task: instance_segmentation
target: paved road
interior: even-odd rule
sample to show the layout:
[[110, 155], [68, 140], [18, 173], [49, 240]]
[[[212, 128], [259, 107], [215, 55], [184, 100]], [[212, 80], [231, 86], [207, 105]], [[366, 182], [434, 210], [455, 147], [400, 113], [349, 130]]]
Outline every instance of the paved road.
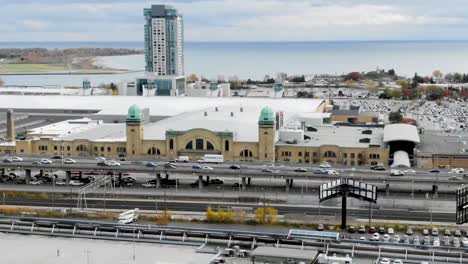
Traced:
[[[139, 208], [142, 210], [160, 210], [167, 209], [171, 211], [180, 211], [205, 212], [208, 207], [216, 208], [220, 207], [224, 208], [235, 207], [251, 207], [253, 210], [264, 205], [260, 203], [224, 203], [220, 202], [177, 201], [164, 202], [163, 200], [130, 200], [108, 199], [87, 199], [88, 208], [96, 208], [119, 209], [126, 210], [129, 208]], [[379, 210], [374, 210], [373, 217], [377, 219], [411, 221], [420, 221], [427, 222], [431, 220], [435, 222], [441, 222], [454, 223], [456, 214], [452, 213], [435, 211], [427, 211], [396, 209], [381, 209]], [[310, 215], [339, 216], [342, 210], [337, 207], [332, 207], [301, 205], [277, 204], [266, 204], [270, 206], [277, 208], [280, 214]], [[22, 198], [5, 198], [4, 203], [8, 205], [29, 206], [41, 206], [48, 207], [52, 206], [51, 200]], [[348, 208], [348, 218], [353, 217], [365, 219], [369, 217], [369, 209]], [[76, 208], [77, 204], [76, 199], [55, 199], [53, 205], [57, 207], [69, 208]]]
[[[468, 178], [463, 178], [457, 181], [449, 180], [450, 174], [445, 170], [439, 174], [433, 173], [418, 169], [414, 173], [400, 177], [390, 176], [388, 171], [375, 171], [360, 167], [355, 169], [349, 167], [331, 168], [337, 171], [341, 175], [330, 175], [316, 174], [312, 171], [319, 168], [306, 164], [290, 165], [280, 165], [269, 167], [273, 172], [268, 172], [264, 171], [265, 165], [254, 163], [242, 163], [239, 170], [233, 170], [228, 167], [234, 163], [218, 164], [209, 164], [210, 169], [197, 169], [191, 168], [195, 163], [178, 163], [176, 169], [164, 168], [164, 161], [156, 161], [157, 167], [146, 167], [146, 161], [122, 161], [120, 166], [109, 167], [105, 166], [98, 166], [95, 160], [87, 159], [78, 159], [76, 164], [62, 164], [61, 160], [55, 160], [53, 164], [33, 164], [33, 161], [37, 161], [37, 158], [25, 158], [25, 161], [16, 163], [1, 163], [0, 168], [13, 169], [30, 169], [34, 171], [45, 170], [80, 171], [106, 174], [107, 172], [118, 173], [149, 173], [154, 175], [157, 173], [186, 175], [197, 179], [199, 175], [209, 175], [213, 177], [249, 177], [259, 179], [283, 179], [322, 180], [325, 178], [332, 180], [343, 176], [372, 183], [410, 184], [419, 186], [424, 185], [442, 184], [456, 188], [462, 184], [468, 184]], [[307, 169], [307, 172], [295, 172], [299, 165]]]

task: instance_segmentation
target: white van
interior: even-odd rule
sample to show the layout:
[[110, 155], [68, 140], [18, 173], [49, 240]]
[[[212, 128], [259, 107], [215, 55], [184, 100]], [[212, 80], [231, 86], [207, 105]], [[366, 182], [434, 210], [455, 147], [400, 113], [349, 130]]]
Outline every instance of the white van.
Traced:
[[190, 161], [190, 158], [187, 156], [179, 156], [174, 160], [177, 162], [182, 162], [186, 163]]
[[223, 155], [205, 154], [202, 160], [203, 160], [204, 163], [214, 163], [218, 164], [219, 163], [223, 163], [224, 161]]

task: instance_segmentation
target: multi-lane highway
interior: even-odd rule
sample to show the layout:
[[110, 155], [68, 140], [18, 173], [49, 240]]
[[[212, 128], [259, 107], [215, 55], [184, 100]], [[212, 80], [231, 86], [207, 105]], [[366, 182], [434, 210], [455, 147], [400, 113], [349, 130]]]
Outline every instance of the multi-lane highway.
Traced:
[[[152, 161], [158, 166], [154, 167], [147, 167], [148, 161], [119, 161], [120, 166], [99, 166], [96, 160], [90, 159], [76, 159], [76, 163], [72, 164], [63, 164], [61, 160], [53, 160], [53, 164], [38, 164], [33, 161], [41, 160], [37, 158], [24, 158], [24, 161], [11, 163], [0, 163], [0, 168], [10, 169], [45, 170], [77, 171], [88, 172], [93, 172], [105, 174], [108, 172], [119, 173], [126, 173], [130, 172], [134, 173], [165, 174], [175, 174], [192, 176], [197, 179], [199, 175], [207, 175], [217, 177], [238, 177], [255, 179], [264, 178], [298, 179], [305, 180], [310, 180], [319, 179], [323, 182], [324, 178], [332, 180], [342, 177], [348, 177], [370, 183], [383, 183], [425, 185], [441, 184], [456, 187], [468, 183], [468, 178], [464, 178], [463, 175], [450, 174], [447, 170], [443, 170], [439, 173], [431, 173], [426, 170], [420, 169], [416, 169], [412, 172], [408, 172], [406, 176], [390, 176], [390, 171], [377, 171], [371, 170], [366, 167], [359, 167], [355, 168], [347, 167], [339, 167], [327, 168], [337, 172], [339, 175], [329, 174], [319, 174], [313, 171], [320, 169], [316, 164], [270, 164], [227, 162], [224, 164], [205, 164], [211, 169], [197, 169], [193, 167], [197, 163], [177, 163], [175, 168], [165, 167], [166, 161]], [[230, 165], [239, 165], [240, 169], [231, 169]], [[308, 171], [302, 172], [295, 171], [300, 167]], [[457, 180], [452, 176], [458, 176]]]

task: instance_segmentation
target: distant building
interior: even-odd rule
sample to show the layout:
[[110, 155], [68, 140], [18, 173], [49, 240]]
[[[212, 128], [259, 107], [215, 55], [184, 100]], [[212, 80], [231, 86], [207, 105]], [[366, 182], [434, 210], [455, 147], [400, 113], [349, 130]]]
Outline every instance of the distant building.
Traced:
[[162, 76], [171, 75], [180, 76], [184, 75], [183, 33], [183, 23], [182, 16], [178, 13], [176, 9], [171, 6], [165, 5], [152, 5], [151, 8], [144, 9], [144, 15], [146, 22], [144, 29], [145, 35], [145, 49], [146, 71], [153, 72], [157, 75]]

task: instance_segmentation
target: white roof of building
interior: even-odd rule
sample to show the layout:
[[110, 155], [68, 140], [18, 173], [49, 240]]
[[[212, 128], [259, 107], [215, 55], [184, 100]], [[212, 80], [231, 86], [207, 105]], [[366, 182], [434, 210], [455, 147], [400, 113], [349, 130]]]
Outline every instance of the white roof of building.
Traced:
[[268, 106], [275, 111], [282, 111], [294, 113], [301, 112], [315, 112], [324, 101], [319, 99], [288, 99], [229, 97], [214, 98], [204, 97], [180, 97], [158, 96], [153, 97], [133, 96], [38, 96], [4, 95], [0, 96], [0, 109], [38, 109], [93, 110], [98, 111], [98, 115], [126, 115], [128, 109], [131, 105], [136, 104], [142, 108], [150, 108], [150, 116], [173, 116], [187, 112], [198, 111], [212, 107], [225, 107], [234, 106], [238, 107], [242, 106], [255, 112], [255, 116], [260, 113], [261, 108]]
[[391, 167], [397, 167], [410, 168], [411, 166], [408, 153], [406, 151], [398, 150], [400, 151], [395, 151], [393, 155], [393, 165], [392, 163]]
[[90, 128], [69, 135], [65, 135], [55, 138], [55, 140], [67, 141], [82, 140], [88, 140], [96, 142], [126, 142], [126, 123], [119, 123], [115, 124], [111, 123], [103, 123], [98, 126]]
[[[318, 147], [324, 145], [335, 145], [340, 147], [355, 148], [367, 148], [371, 145], [382, 146], [383, 140], [382, 142], [384, 130], [378, 127], [374, 128], [346, 126], [339, 126], [328, 125], [324, 126], [313, 127], [318, 130], [315, 132], [305, 132], [303, 135], [311, 138], [297, 143], [296, 145], [311, 147]], [[362, 134], [366, 130], [371, 130], [373, 134]], [[360, 142], [361, 139], [369, 139], [370, 143], [364, 142]], [[284, 142], [277, 142], [281, 145], [291, 145]]]
[[384, 137], [383, 141], [386, 143], [393, 141], [408, 141], [416, 143], [420, 143], [420, 140], [416, 126], [411, 125], [407, 124], [390, 124], [385, 126], [384, 131]]
[[103, 124], [103, 121], [93, 120], [89, 118], [83, 118], [81, 119], [68, 120], [36, 128], [28, 130], [27, 134], [30, 138], [36, 136], [41, 137], [42, 135], [49, 136], [60, 137], [78, 133], [83, 131], [87, 131], [92, 128], [98, 127]]
[[[170, 117], [154, 123], [145, 126], [145, 140], [162, 140], [166, 138], [166, 131], [170, 130], [179, 131], [185, 131], [198, 128], [205, 129], [215, 132], [223, 132], [228, 131], [233, 133], [234, 141], [243, 142], [258, 142], [258, 121], [261, 109], [257, 106], [243, 107], [243, 112], [240, 111], [240, 107], [225, 106], [219, 107], [217, 112], [215, 108], [209, 108], [202, 111], [197, 111], [185, 113]], [[288, 118], [290, 114], [284, 112], [284, 119]]]

